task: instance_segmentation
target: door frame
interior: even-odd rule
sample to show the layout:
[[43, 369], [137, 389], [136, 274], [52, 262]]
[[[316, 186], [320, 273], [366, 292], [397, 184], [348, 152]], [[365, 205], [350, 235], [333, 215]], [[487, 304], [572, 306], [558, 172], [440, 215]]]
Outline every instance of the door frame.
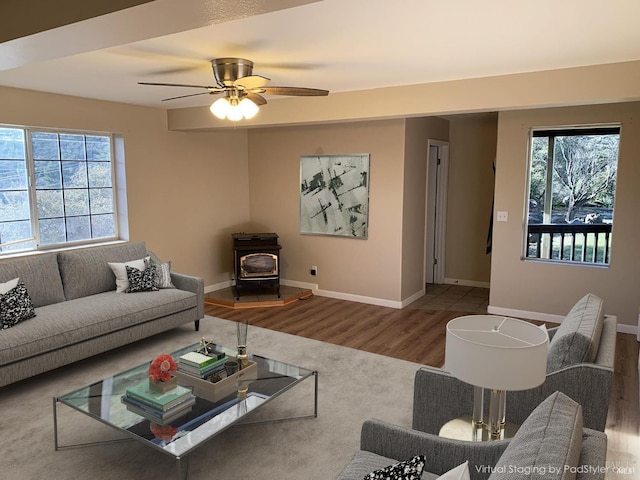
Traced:
[[[427, 139], [426, 163], [425, 194], [425, 218], [424, 253], [423, 284], [427, 284], [427, 269], [432, 269], [434, 283], [443, 284], [445, 280], [445, 256], [446, 234], [447, 195], [448, 187], [449, 147], [449, 141]], [[436, 188], [435, 197], [436, 207], [435, 218], [430, 226], [427, 214], [430, 194], [429, 187], [429, 166], [432, 161], [437, 161], [435, 184]], [[433, 240], [434, 252], [434, 263], [430, 265], [428, 261], [427, 249]], [[431, 147], [436, 147], [438, 151], [437, 159], [431, 158]], [[433, 239], [428, 238], [427, 232], [434, 231]]]

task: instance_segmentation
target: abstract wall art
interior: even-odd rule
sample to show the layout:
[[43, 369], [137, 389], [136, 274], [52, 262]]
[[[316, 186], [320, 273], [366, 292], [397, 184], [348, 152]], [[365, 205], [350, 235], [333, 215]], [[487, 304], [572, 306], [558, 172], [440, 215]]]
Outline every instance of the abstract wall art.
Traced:
[[300, 234], [331, 235], [366, 239], [368, 234], [369, 182], [369, 154], [344, 154], [340, 155], [301, 155], [300, 166]]

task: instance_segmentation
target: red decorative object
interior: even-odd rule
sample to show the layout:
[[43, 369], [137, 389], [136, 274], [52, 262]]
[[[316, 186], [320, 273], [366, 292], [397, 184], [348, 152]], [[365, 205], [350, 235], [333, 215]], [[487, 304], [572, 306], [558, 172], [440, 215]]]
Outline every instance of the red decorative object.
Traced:
[[177, 369], [177, 365], [173, 358], [168, 354], [161, 354], [153, 360], [149, 368], [149, 377], [152, 382], [166, 382], [171, 380], [172, 376], [171, 372], [175, 372]]
[[178, 432], [177, 428], [170, 425], [166, 425], [162, 426], [152, 422], [150, 424], [150, 429], [154, 436], [158, 439], [162, 441], [171, 441]]

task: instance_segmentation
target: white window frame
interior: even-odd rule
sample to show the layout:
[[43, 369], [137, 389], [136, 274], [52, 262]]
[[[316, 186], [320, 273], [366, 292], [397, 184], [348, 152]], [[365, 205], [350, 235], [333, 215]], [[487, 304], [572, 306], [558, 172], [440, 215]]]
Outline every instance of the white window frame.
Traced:
[[[526, 261], [541, 262], [598, 267], [609, 267], [611, 260], [610, 240], [613, 236], [613, 227], [607, 237], [609, 243], [606, 248], [605, 261], [601, 262], [589, 261], [585, 259], [560, 259], [543, 257], [529, 256], [529, 229], [531, 177], [533, 160], [533, 138], [538, 133], [554, 132], [554, 136], [561, 136], [562, 132], [569, 132], [576, 135], [594, 133], [605, 135], [608, 131], [612, 134], [615, 129], [619, 137], [617, 165], [619, 161], [619, 150], [622, 138], [622, 127], [620, 123], [597, 124], [543, 127], [535, 127], [530, 129], [529, 136], [526, 189], [525, 194], [525, 201], [523, 247], [522, 259]], [[550, 207], [546, 204], [551, 201], [553, 192], [546, 191], [545, 207]], [[587, 234], [583, 234], [582, 245], [586, 250]], [[615, 201], [616, 193], [614, 193], [614, 204], [611, 211], [615, 213]], [[537, 242], [544, 242], [541, 235]], [[553, 158], [549, 163], [553, 169]], [[548, 176], [547, 185], [552, 180]], [[542, 248], [554, 248], [547, 245]], [[545, 212], [545, 220], [548, 214]]]
[[[29, 205], [32, 238], [7, 242], [1, 245], [8, 246], [23, 243], [35, 242], [35, 247], [12, 249], [0, 251], [0, 258], [25, 253], [91, 245], [121, 240], [121, 231], [127, 232], [126, 199], [123, 199], [124, 213], [119, 210], [119, 198], [126, 189], [124, 182], [124, 175], [120, 173], [124, 171], [124, 165], [118, 165], [124, 162], [121, 140], [116, 134], [109, 132], [82, 130], [47, 128], [20, 125], [0, 124], [0, 128], [23, 130], [25, 153], [24, 161], [27, 173]], [[40, 238], [35, 176], [35, 170], [32, 141], [32, 133], [48, 133], [62, 135], [73, 135], [109, 137], [111, 186], [112, 194], [112, 212], [114, 232], [114, 236], [62, 242], [53, 244], [41, 245]], [[122, 221], [126, 222], [122, 230]], [[118, 151], [122, 151], [120, 156]], [[65, 190], [63, 185], [61, 190]], [[62, 218], [67, 218], [65, 214]]]

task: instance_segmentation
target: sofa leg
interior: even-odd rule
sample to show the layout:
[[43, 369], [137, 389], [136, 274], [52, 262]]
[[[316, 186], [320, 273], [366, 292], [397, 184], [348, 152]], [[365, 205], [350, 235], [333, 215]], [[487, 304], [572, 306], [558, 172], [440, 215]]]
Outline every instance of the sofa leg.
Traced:
[[199, 331], [200, 321], [201, 320], [195, 320], [195, 331]]

